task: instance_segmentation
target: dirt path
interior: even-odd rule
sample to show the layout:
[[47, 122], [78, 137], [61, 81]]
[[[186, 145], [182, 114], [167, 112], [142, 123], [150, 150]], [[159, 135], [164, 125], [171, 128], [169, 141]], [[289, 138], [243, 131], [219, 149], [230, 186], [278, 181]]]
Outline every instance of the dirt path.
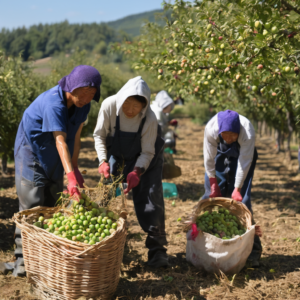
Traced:
[[[169, 181], [177, 184], [180, 197], [174, 208], [169, 200], [165, 200], [166, 212], [166, 228], [169, 242], [168, 249], [171, 264], [171, 268], [156, 270], [146, 266], [147, 252], [144, 246], [146, 236], [139, 226], [135, 215], [132, 201], [128, 202], [130, 212], [128, 220], [129, 229], [119, 285], [114, 298], [137, 299], [244, 299], [300, 299], [300, 243], [295, 240], [300, 237], [300, 191], [299, 176], [296, 172], [297, 167], [295, 161], [288, 164], [284, 161], [284, 154], [275, 155], [274, 141], [267, 138], [257, 138], [257, 144], [259, 158], [255, 172], [252, 193], [254, 216], [256, 220], [262, 227], [264, 234], [262, 239], [263, 251], [260, 269], [244, 269], [234, 278], [221, 278], [217, 279], [215, 275], [206, 273], [198, 270], [186, 262], [185, 255], [186, 239], [182, 223], [176, 221], [180, 217], [184, 219], [191, 211], [196, 202], [203, 193], [204, 174], [202, 148], [203, 128], [186, 119], [181, 119], [178, 131], [179, 136], [178, 147], [179, 153], [175, 156], [176, 164], [182, 168], [182, 177]], [[13, 181], [5, 178], [5, 190], [0, 190], [0, 238], [0, 261], [10, 259], [13, 246], [13, 225], [10, 219], [13, 214], [18, 208]], [[0, 299], [37, 299], [29, 294], [30, 290], [24, 279], [15, 278], [10, 275], [0, 275]], [[80, 157], [80, 168], [89, 171], [85, 177], [87, 185], [93, 186], [98, 180], [96, 154], [92, 138], [86, 138], [82, 144], [82, 151]]]

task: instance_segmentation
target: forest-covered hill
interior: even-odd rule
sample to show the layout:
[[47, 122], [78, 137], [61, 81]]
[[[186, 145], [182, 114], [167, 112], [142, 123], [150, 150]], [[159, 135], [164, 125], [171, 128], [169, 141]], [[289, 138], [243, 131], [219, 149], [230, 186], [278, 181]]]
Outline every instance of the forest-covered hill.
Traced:
[[53, 24], [42, 24], [34, 25], [28, 28], [20, 28], [9, 30], [4, 28], [0, 32], [0, 47], [7, 55], [18, 56], [21, 51], [24, 60], [33, 59], [37, 59], [55, 55], [61, 53], [72, 53], [75, 49], [91, 51], [101, 54], [106, 54], [108, 44], [112, 42], [121, 41], [125, 38], [129, 40], [140, 34], [141, 27], [147, 22], [156, 22], [163, 24], [164, 20], [157, 20], [156, 15], [163, 12], [162, 10], [156, 10], [152, 11], [133, 15], [111, 22], [107, 23], [75, 24], [71, 24], [67, 21]]

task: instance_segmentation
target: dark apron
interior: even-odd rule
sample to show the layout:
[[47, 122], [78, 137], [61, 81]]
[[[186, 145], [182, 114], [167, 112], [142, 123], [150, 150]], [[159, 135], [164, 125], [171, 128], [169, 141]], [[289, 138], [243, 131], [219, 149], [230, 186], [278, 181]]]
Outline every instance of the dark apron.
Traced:
[[[167, 244], [165, 229], [165, 215], [162, 182], [164, 140], [161, 137], [161, 129], [158, 125], [158, 132], [155, 144], [155, 154], [149, 166], [143, 175], [141, 176], [139, 185], [132, 189], [134, 206], [139, 223], [144, 231], [148, 233], [146, 241], [146, 247], [149, 248], [148, 259], [150, 260], [157, 250], [167, 252], [163, 246]], [[107, 137], [106, 142], [107, 152], [107, 156], [110, 166], [111, 173], [116, 176], [120, 174], [120, 168], [124, 166], [123, 173], [125, 177], [125, 182], [127, 176], [133, 169], [142, 150], [141, 143], [141, 135], [147, 117], [143, 118], [137, 132], [125, 132], [120, 130], [120, 120], [118, 115], [116, 121], [115, 133], [113, 137]]]

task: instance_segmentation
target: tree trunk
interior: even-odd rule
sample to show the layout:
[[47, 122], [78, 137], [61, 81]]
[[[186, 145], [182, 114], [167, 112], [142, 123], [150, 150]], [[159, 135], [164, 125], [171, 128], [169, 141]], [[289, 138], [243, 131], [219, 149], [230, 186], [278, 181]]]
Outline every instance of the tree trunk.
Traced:
[[276, 145], [276, 153], [279, 153], [281, 149], [281, 131], [279, 130], [277, 130]]
[[3, 174], [7, 174], [8, 173], [7, 166], [7, 158], [8, 160], [7, 154], [3, 154], [2, 157], [2, 172]]
[[299, 167], [298, 171], [300, 174], [300, 147], [299, 145], [298, 152], [298, 161]]
[[292, 160], [292, 156], [290, 146], [291, 137], [293, 133], [293, 129], [292, 125], [290, 112], [287, 112], [287, 121], [288, 129], [287, 146], [287, 157], [290, 162]]

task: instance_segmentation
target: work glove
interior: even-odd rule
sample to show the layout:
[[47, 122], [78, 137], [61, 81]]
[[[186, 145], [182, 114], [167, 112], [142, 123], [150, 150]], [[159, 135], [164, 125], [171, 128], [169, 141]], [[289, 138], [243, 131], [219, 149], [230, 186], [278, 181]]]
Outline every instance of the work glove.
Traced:
[[260, 236], [258, 237], [262, 237], [262, 231], [259, 225], [255, 225], [255, 235]]
[[220, 189], [218, 185], [217, 179], [215, 177], [213, 178], [209, 178], [211, 190], [211, 192], [209, 196], [211, 198], [217, 197], [221, 197], [222, 195]]
[[197, 225], [193, 223], [192, 226], [192, 228], [191, 237], [194, 242], [196, 238], [197, 237], [199, 232], [197, 228]]
[[81, 195], [77, 187], [77, 183], [76, 176], [74, 171], [70, 171], [72, 172], [67, 173], [68, 183], [67, 188], [67, 192], [68, 192], [70, 196], [74, 196], [74, 201], [75, 199], [78, 203], [81, 196]]
[[109, 178], [110, 174], [110, 167], [108, 163], [109, 162], [104, 162], [99, 166], [98, 171], [99, 173], [104, 175], [105, 178]]
[[79, 170], [78, 167], [74, 167], [74, 171], [77, 182], [80, 188], [84, 188], [83, 183], [84, 183], [84, 179], [83, 179], [82, 175]]
[[231, 196], [231, 198], [237, 201], [242, 202], [243, 198], [238, 190], [238, 188], [235, 188]]
[[169, 123], [169, 125], [173, 126], [177, 126], [178, 125], [178, 121], [176, 119], [172, 119]]
[[135, 167], [134, 170], [127, 175], [127, 187], [124, 191], [124, 195], [125, 194], [129, 193], [131, 189], [137, 186], [140, 182], [140, 177], [142, 173], [142, 172], [141, 168], [137, 167]]

